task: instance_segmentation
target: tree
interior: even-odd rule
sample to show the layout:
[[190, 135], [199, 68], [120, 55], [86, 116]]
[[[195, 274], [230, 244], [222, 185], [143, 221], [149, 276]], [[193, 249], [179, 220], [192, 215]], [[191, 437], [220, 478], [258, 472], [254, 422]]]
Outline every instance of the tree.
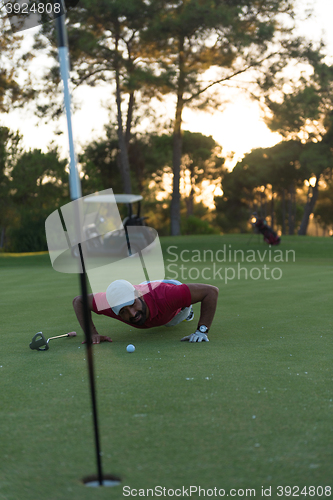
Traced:
[[122, 180], [117, 163], [117, 158], [119, 151], [119, 145], [116, 130], [112, 127], [106, 127], [106, 138], [92, 141], [84, 147], [83, 153], [79, 155], [79, 159], [83, 176], [81, 180], [83, 196], [85, 195], [112, 187], [115, 193], [122, 192]]
[[19, 134], [11, 131], [6, 127], [0, 127], [0, 248], [4, 248], [6, 241], [6, 228], [10, 225], [13, 214], [12, 200], [10, 194], [10, 175], [17, 160], [22, 151], [20, 143], [22, 138]]
[[1, 35], [0, 40], [0, 113], [8, 113], [14, 107], [20, 107], [30, 100], [35, 97], [34, 87], [32, 84], [31, 74], [29, 71], [29, 62], [35, 57], [31, 51], [25, 52], [22, 51], [22, 44], [23, 38], [21, 35], [13, 34], [8, 18], [6, 14], [6, 9], [2, 8], [0, 12], [0, 31]]
[[[132, 184], [144, 197], [143, 211], [148, 218], [148, 222], [163, 235], [168, 234], [165, 226], [170, 224], [169, 214], [169, 195], [164, 196], [162, 200], [157, 199], [165, 189], [165, 179], [171, 175], [172, 153], [172, 134], [147, 134], [141, 136], [137, 135], [130, 142], [128, 152], [131, 166]], [[194, 202], [195, 195], [202, 193], [204, 183], [216, 184], [220, 182], [224, 160], [221, 156], [221, 149], [212, 137], [207, 137], [202, 134], [184, 131], [184, 154], [182, 160], [182, 176], [184, 183], [182, 192], [184, 209], [187, 213], [182, 222], [182, 231], [186, 234], [210, 234], [216, 232], [209, 224], [208, 218], [209, 212], [206, 206]], [[107, 139], [94, 141], [84, 147], [84, 152], [80, 157], [82, 173], [82, 188], [84, 193], [106, 189], [112, 182], [115, 192], [121, 191], [121, 181], [116, 165], [116, 158], [119, 145], [114, 128], [106, 127]]]
[[[150, 182], [154, 179], [159, 186], [161, 184], [165, 166], [169, 163], [170, 156], [172, 151], [170, 141], [172, 137], [147, 133], [142, 135], [138, 134], [132, 137], [128, 147], [128, 155], [131, 167], [131, 184], [134, 188], [134, 191], [149, 197], [149, 192], [151, 191]], [[122, 182], [120, 174], [117, 168], [117, 158], [119, 151], [119, 144], [115, 127], [111, 126], [105, 126], [106, 135], [106, 139], [98, 139], [88, 144], [84, 148], [84, 153], [79, 157], [83, 174], [82, 183], [84, 192], [88, 194], [89, 192], [106, 189], [112, 184], [114, 192], [122, 192]]]
[[318, 201], [314, 213], [315, 218], [323, 228], [325, 231], [331, 227], [333, 227], [333, 183], [331, 178], [327, 184], [325, 189], [320, 191], [318, 197]]
[[[321, 142], [315, 143], [312, 142], [307, 144], [300, 159], [302, 166], [305, 171], [306, 180], [308, 181], [308, 191], [306, 203], [304, 207], [303, 217], [298, 234], [301, 235], [306, 235], [308, 225], [310, 216], [314, 211], [318, 196], [320, 179], [321, 180], [329, 177], [333, 167], [333, 149], [331, 145], [329, 145], [324, 138]], [[310, 182], [313, 178], [315, 179], [314, 185]]]
[[282, 228], [282, 234], [286, 234], [286, 220], [288, 224], [288, 231], [289, 235], [293, 235], [295, 231], [298, 213], [296, 196], [297, 188], [303, 187], [304, 179], [304, 173], [300, 159], [304, 147], [300, 140], [292, 140], [288, 141], [282, 141], [271, 148], [266, 148], [265, 153], [268, 161], [267, 182], [272, 186], [271, 201], [272, 206], [271, 219], [271, 223], [274, 227], [274, 202], [278, 197], [280, 200], [281, 213], [280, 217]]
[[[223, 84], [246, 72], [264, 89], [274, 87], [276, 75], [291, 57], [300, 60], [303, 56], [303, 41], [291, 39], [292, 28], [287, 29], [284, 24], [286, 17], [293, 18], [292, 2], [281, 0], [270, 0], [263, 2], [255, 0], [237, 0], [233, 1], [217, 0], [181, 0], [177, 1], [163, 0], [150, 0], [156, 14], [144, 34], [150, 49], [151, 63], [158, 61], [160, 70], [166, 78], [161, 92], [170, 92], [176, 97], [176, 105], [173, 132], [173, 191], [171, 207], [171, 235], [180, 235], [180, 175], [182, 152], [182, 114], [185, 106], [204, 107], [212, 96], [208, 92], [218, 84]], [[204, 78], [205, 71], [213, 67], [217, 75], [210, 81]], [[265, 75], [261, 78], [260, 71]]]
[[[330, 175], [330, 171], [333, 167], [332, 145], [333, 131], [333, 67], [328, 65], [325, 61], [325, 54], [317, 50], [309, 49], [308, 58], [311, 63], [312, 71], [305, 75], [287, 92], [282, 88], [273, 101], [269, 95], [265, 100], [272, 114], [267, 122], [272, 131], [279, 131], [280, 134], [289, 139], [295, 138], [302, 141], [305, 146], [300, 159], [305, 180], [308, 184], [308, 194], [304, 209], [302, 221], [298, 233], [300, 235], [306, 235], [310, 215], [313, 213], [318, 196], [318, 189], [321, 180]], [[313, 177], [316, 182], [311, 183]]]
[[[305, 146], [300, 141], [283, 141], [270, 148], [257, 148], [246, 155], [235, 167], [232, 172], [224, 172], [222, 183], [224, 196], [216, 199], [217, 221], [221, 228], [226, 231], [230, 231], [236, 228], [246, 232], [251, 213], [255, 212], [261, 217], [265, 218], [270, 217], [270, 224], [273, 228], [278, 214], [278, 221], [282, 228], [282, 234], [286, 234], [286, 220], [288, 224], [289, 234], [294, 234], [295, 228], [298, 221], [298, 206], [296, 202], [296, 189], [302, 187], [307, 174], [304, 168], [302, 170], [300, 159]], [[285, 203], [288, 202], [288, 211]]]
[[8, 234], [8, 248], [12, 251], [27, 252], [32, 251], [47, 250], [45, 231], [45, 219], [53, 211], [69, 201], [68, 173], [64, 170], [68, 161], [59, 159], [57, 148], [46, 153], [36, 149], [21, 154], [11, 172], [10, 188], [13, 211], [16, 216], [12, 218]]
[[[128, 151], [138, 90], [143, 95], [149, 95], [149, 91], [145, 92], [145, 85], [154, 78], [152, 69], [144, 64], [144, 59], [140, 42], [140, 33], [145, 27], [149, 16], [147, 11], [149, 6], [145, 0], [80, 0], [78, 6], [68, 12], [67, 21], [71, 67], [71, 78], [75, 87], [85, 84], [93, 87], [97, 85], [109, 84], [114, 87], [116, 106], [117, 132], [119, 147], [117, 161], [122, 180], [124, 192], [128, 193], [132, 191]], [[46, 91], [50, 96], [60, 84], [58, 62], [46, 76], [44, 83]], [[57, 55], [55, 50], [56, 40], [53, 24], [49, 23], [43, 26], [43, 34], [52, 43], [48, 53], [57, 60]], [[48, 47], [41, 36], [37, 36], [35, 47], [37, 49]], [[126, 119], [123, 118], [123, 97], [127, 95], [127, 106]], [[50, 106], [39, 105], [39, 113], [44, 114], [50, 111]], [[57, 116], [59, 112], [59, 106], [55, 110], [52, 106], [53, 116]]]
[[[262, 184], [262, 180], [258, 181], [258, 175], [244, 162], [237, 163], [232, 171], [224, 170], [222, 177], [222, 182], [223, 196], [218, 196], [214, 198], [216, 209], [216, 223], [223, 231], [228, 233], [237, 231], [246, 232], [248, 228], [248, 223], [251, 213], [256, 210], [254, 199], [255, 199], [255, 187]], [[255, 169], [257, 169], [257, 163], [255, 163]]]
[[203, 190], [202, 181], [207, 181], [211, 183], [221, 178], [222, 168], [224, 160], [221, 156], [221, 148], [211, 136], [206, 136], [200, 133], [193, 133], [188, 131], [184, 131], [183, 136], [183, 150], [182, 169], [184, 182], [186, 187], [186, 175], [188, 174], [188, 194], [186, 198], [187, 217], [194, 215], [194, 197]]

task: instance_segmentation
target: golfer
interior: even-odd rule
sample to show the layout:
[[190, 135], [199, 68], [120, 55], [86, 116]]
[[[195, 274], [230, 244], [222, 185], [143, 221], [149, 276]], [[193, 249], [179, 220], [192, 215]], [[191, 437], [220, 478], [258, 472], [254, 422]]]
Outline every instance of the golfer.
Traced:
[[[142, 283], [134, 286], [126, 280], [116, 280], [109, 285], [106, 292], [88, 295], [89, 318], [93, 344], [98, 344], [105, 341], [112, 342], [111, 338], [98, 333], [92, 319], [91, 312], [116, 319], [136, 328], [141, 329], [163, 326], [174, 326], [183, 321], [191, 321], [195, 316], [191, 305], [201, 302], [201, 309], [196, 331], [190, 335], [183, 337], [182, 341], [196, 342], [209, 341], [207, 334], [211, 326], [215, 313], [219, 289], [214, 286], [203, 284], [183, 284], [176, 280], [167, 280]], [[84, 331], [84, 315], [82, 297], [78, 296], [73, 299], [73, 307], [80, 325]]]

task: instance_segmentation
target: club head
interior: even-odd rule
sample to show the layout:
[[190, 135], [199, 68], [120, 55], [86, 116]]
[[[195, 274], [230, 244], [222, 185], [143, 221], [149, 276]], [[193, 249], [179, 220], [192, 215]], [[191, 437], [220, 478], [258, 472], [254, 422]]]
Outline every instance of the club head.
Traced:
[[29, 345], [31, 349], [41, 351], [45, 351], [49, 349], [48, 341], [47, 341], [42, 333], [43, 332], [38, 332], [38, 333], [34, 335], [30, 344]]

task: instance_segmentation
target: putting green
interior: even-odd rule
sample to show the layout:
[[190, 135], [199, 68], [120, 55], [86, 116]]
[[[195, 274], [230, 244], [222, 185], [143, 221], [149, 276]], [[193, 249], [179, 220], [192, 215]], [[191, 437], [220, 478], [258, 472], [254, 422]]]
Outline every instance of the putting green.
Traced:
[[[203, 344], [180, 343], [180, 338], [192, 332], [199, 314], [199, 305], [194, 305], [196, 320], [168, 329], [163, 327], [142, 332], [103, 317], [94, 317], [98, 332], [111, 336], [114, 342], [93, 346], [104, 472], [122, 476], [122, 485], [93, 491], [79, 482], [83, 477], [96, 472], [94, 444], [85, 347], [71, 304], [73, 297], [79, 293], [79, 277], [54, 272], [47, 255], [0, 258], [2, 320], [0, 326], [2, 343], [0, 358], [1, 405], [0, 412], [0, 445], [1, 461], [0, 500], [51, 500], [100, 498], [119, 499], [131, 495], [157, 497], [159, 492], [186, 497], [190, 487], [202, 488], [201, 493], [190, 490], [194, 499], [220, 492], [238, 499], [248, 496], [262, 497], [262, 488], [271, 490], [271, 499], [287, 498], [288, 485], [302, 498], [329, 498], [329, 487], [333, 488], [332, 472], [333, 452], [333, 343], [332, 339], [333, 259], [333, 238], [284, 237], [279, 248], [270, 248], [255, 236], [249, 241], [249, 235], [162, 238], [167, 277], [213, 284], [220, 288], [218, 309], [209, 336], [211, 342]], [[77, 329], [78, 337], [54, 340], [47, 352], [32, 351], [28, 346], [34, 334], [41, 331], [47, 338]], [[137, 348], [132, 355], [125, 351], [130, 342]]]

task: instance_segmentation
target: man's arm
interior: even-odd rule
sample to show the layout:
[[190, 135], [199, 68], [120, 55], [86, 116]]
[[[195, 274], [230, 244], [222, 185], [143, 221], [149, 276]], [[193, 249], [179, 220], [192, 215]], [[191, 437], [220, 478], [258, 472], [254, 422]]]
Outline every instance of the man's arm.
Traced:
[[201, 302], [201, 306], [200, 315], [198, 322], [198, 326], [203, 325], [207, 326], [207, 328], [210, 328], [215, 314], [216, 309], [219, 290], [217, 287], [211, 285], [201, 284], [187, 284], [191, 294], [191, 303], [193, 304]]
[[[203, 325], [209, 329], [213, 321], [216, 309], [219, 290], [217, 287], [211, 285], [199, 284], [187, 284], [191, 294], [191, 303], [194, 304], [200, 302], [201, 306], [200, 315], [197, 328]], [[191, 342], [200, 342], [203, 340], [208, 340], [208, 336], [201, 334], [198, 335], [198, 329], [195, 333], [185, 337], [181, 340], [188, 340]]]
[[[88, 310], [90, 329], [92, 337], [92, 344], [98, 344], [104, 341], [112, 342], [111, 338], [107, 336], [103, 336], [99, 335], [94, 324], [92, 320], [91, 312], [93, 311], [93, 294], [88, 294]], [[73, 301], [73, 307], [80, 325], [84, 332], [84, 314], [82, 296], [76, 296]], [[86, 341], [82, 342], [85, 343]]]

